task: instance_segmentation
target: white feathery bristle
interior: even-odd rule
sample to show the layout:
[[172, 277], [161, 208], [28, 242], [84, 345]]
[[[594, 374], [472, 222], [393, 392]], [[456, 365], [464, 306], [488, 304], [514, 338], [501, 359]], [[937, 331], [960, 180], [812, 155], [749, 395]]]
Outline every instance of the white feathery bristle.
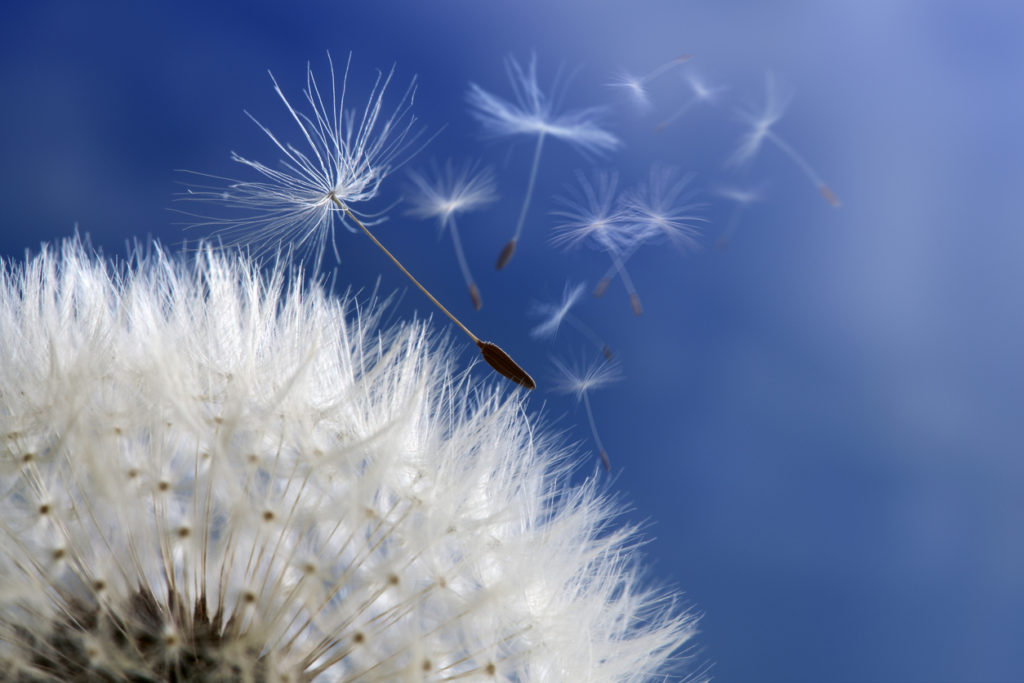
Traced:
[[590, 482], [574, 487], [566, 481], [567, 460], [525, 413], [521, 396], [490, 386], [471, 385], [450, 374], [450, 349], [435, 342], [422, 322], [378, 329], [379, 307], [330, 296], [279, 269], [264, 275], [243, 258], [203, 249], [187, 263], [156, 249], [116, 266], [103, 262], [74, 241], [0, 268], [0, 667], [15, 680], [376, 680], [633, 681], [665, 676], [695, 629], [695, 617], [677, 607], [671, 594], [643, 587], [638, 574], [636, 530], [615, 526], [612, 503]]

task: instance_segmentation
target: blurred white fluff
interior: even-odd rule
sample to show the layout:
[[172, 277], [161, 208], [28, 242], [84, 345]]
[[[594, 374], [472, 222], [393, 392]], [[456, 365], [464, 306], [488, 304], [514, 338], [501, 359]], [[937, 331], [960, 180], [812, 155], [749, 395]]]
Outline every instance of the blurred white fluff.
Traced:
[[204, 250], [186, 264], [155, 248], [117, 267], [104, 263], [71, 240], [21, 263], [2, 263], [0, 278], [0, 672], [14, 680], [154, 680], [323, 681], [375, 680], [635, 681], [665, 676], [697, 624], [670, 595], [641, 587], [634, 530], [613, 525], [612, 503], [589, 484], [568, 486], [565, 457], [530, 423], [517, 396], [451, 375], [448, 350], [433, 343], [422, 322], [378, 330], [378, 308], [334, 298], [278, 269], [265, 277], [244, 259]]
[[515, 99], [514, 103], [497, 96], [471, 82], [466, 97], [472, 114], [484, 127], [488, 134], [496, 136], [521, 135], [549, 135], [561, 139], [585, 152], [596, 153], [613, 150], [622, 144], [616, 136], [598, 125], [603, 109], [595, 107], [556, 112], [560, 84], [557, 78], [551, 90], [552, 95], [546, 95], [539, 86], [537, 71], [536, 56], [532, 55], [525, 69], [512, 57], [506, 58], [506, 69]]
[[581, 283], [575, 285], [565, 284], [562, 297], [559, 302], [533, 302], [528, 310], [529, 314], [542, 318], [542, 322], [531, 329], [530, 334], [534, 339], [554, 337], [571, 309], [583, 296], [585, 285]]
[[607, 85], [625, 91], [637, 107], [642, 110], [650, 109], [651, 103], [648, 88], [649, 84], [672, 69], [690, 60], [693, 56], [689, 54], [684, 54], [659, 65], [642, 76], [637, 76], [625, 70], [619, 70]]

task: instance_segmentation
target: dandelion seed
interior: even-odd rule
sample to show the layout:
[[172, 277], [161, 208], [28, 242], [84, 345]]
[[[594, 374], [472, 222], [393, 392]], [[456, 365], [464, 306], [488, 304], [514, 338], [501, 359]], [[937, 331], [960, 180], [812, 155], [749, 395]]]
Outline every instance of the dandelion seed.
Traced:
[[[379, 74], [364, 109], [345, 109], [350, 54], [339, 89], [330, 61], [330, 90], [322, 93], [308, 65], [305, 99], [311, 110], [303, 113], [293, 107], [271, 75], [275, 90], [299, 129], [306, 151], [280, 141], [271, 130], [251, 117], [285, 157], [280, 171], [232, 153], [232, 159], [257, 171], [265, 181], [230, 181], [227, 190], [187, 190], [186, 200], [218, 200], [230, 207], [248, 211], [244, 218], [229, 220], [206, 220], [196, 225], [220, 225], [229, 232], [244, 230], [248, 240], [257, 245], [274, 242], [278, 251], [284, 243], [288, 252], [299, 251], [311, 243], [315, 245], [315, 270], [319, 270], [328, 237], [333, 247], [335, 218], [354, 232], [361, 230], [430, 300], [479, 347], [484, 358], [498, 373], [531, 390], [535, 385], [531, 377], [491, 342], [482, 341], [435, 298], [369, 230], [373, 216], [355, 207], [376, 197], [383, 179], [404, 162], [402, 156], [422, 133], [410, 111], [415, 93], [415, 77], [390, 117], [382, 121], [383, 97], [395, 73]], [[491, 362], [502, 355], [500, 369]], [[257, 253], [268, 248], [257, 246]]]
[[409, 213], [422, 218], [436, 218], [440, 229], [448, 228], [451, 234], [458, 262], [469, 291], [475, 309], [479, 311], [483, 304], [478, 289], [472, 277], [461, 243], [455, 218], [456, 214], [476, 210], [497, 200], [493, 171], [488, 167], [479, 170], [477, 163], [467, 163], [456, 170], [450, 159], [441, 170], [434, 164], [430, 178], [412, 171], [409, 176], [415, 187], [414, 192], [408, 199], [412, 206]]
[[777, 83], [773, 73], [769, 72], [766, 75], [766, 98], [762, 111], [738, 110], [739, 116], [749, 124], [750, 128], [729, 160], [730, 165], [739, 165], [748, 163], [758, 152], [766, 139], [771, 141], [798, 166], [828, 203], [834, 207], [840, 206], [839, 199], [801, 154], [787, 142], [775, 133], [772, 128], [781, 118], [792, 96], [791, 92], [786, 91]]
[[530, 135], [537, 137], [525, 196], [512, 237], [501, 250], [496, 265], [497, 270], [504, 268], [513, 256], [522, 232], [534, 189], [544, 141], [547, 136], [563, 140], [585, 153], [598, 153], [616, 148], [619, 144], [619, 139], [596, 124], [601, 109], [589, 108], [556, 113], [554, 109], [559, 87], [559, 78], [555, 80], [552, 91], [556, 95], [549, 98], [540, 89], [537, 78], [536, 57], [532, 56], [526, 70], [512, 57], [506, 58], [506, 69], [513, 91], [515, 102], [499, 98], [471, 82], [467, 94], [470, 112], [481, 123], [488, 134], [496, 136]]
[[687, 113], [690, 109], [698, 104], [714, 104], [721, 93], [728, 89], [728, 86], [709, 86], [695, 74], [691, 72], [687, 74], [686, 81], [692, 93], [688, 99], [668, 117], [656, 126], [655, 132], [662, 132], [670, 125]]
[[552, 385], [554, 390], [563, 393], [576, 395], [577, 401], [583, 402], [595, 443], [598, 448], [601, 460], [605, 470], [610, 472], [610, 461], [598, 433], [589, 397], [589, 392], [606, 386], [622, 379], [621, 368], [617, 362], [600, 362], [585, 366], [581, 364], [571, 367], [557, 359], [551, 359], [560, 376]]
[[186, 264], [155, 250], [118, 266], [102, 263], [71, 242], [21, 263], [0, 262], [0, 469], [4, 488], [0, 515], [0, 678], [22, 681], [198, 681], [507, 680], [622, 681], [672, 676], [672, 655], [694, 635], [696, 618], [674, 606], [669, 595], [641, 584], [636, 531], [612, 526], [613, 506], [591, 483], [571, 485], [562, 453], [525, 413], [521, 399], [488, 384], [466, 393], [445, 349], [435, 347], [423, 323], [379, 330], [380, 309], [336, 299], [277, 268], [266, 274], [248, 260], [203, 248]]
[[693, 173], [681, 174], [673, 167], [655, 164], [651, 167], [647, 182], [638, 184], [623, 195], [621, 200], [626, 222], [633, 224], [644, 237], [635, 241], [636, 245], [663, 237], [681, 250], [691, 250], [699, 247], [700, 228], [696, 225], [707, 221], [699, 212], [706, 206], [692, 200], [696, 193], [690, 186], [694, 177]]
[[561, 301], [556, 303], [550, 302], [532, 302], [528, 312], [532, 316], [543, 318], [542, 322], [533, 328], [530, 333], [534, 338], [551, 338], [555, 337], [563, 321], [572, 326], [590, 341], [596, 345], [606, 359], [611, 360], [612, 352], [591, 327], [570, 313], [570, 309], [582, 298], [585, 287], [583, 283], [573, 286], [566, 283]]
[[543, 317], [543, 322], [531, 330], [531, 336], [538, 338], [547, 338], [555, 336], [562, 322], [566, 317], [570, 309], [582, 297], [584, 285], [580, 284], [572, 287], [567, 283], [564, 290], [561, 302], [555, 304], [536, 302], [530, 307], [530, 313], [536, 316]]
[[[584, 173], [577, 171], [577, 185], [568, 187], [566, 193], [556, 199], [557, 209], [551, 213], [562, 220], [553, 227], [557, 234], [551, 239], [553, 243], [570, 247], [586, 244], [597, 247], [608, 254], [612, 261], [612, 269], [621, 276], [630, 294], [634, 310], [637, 315], [642, 313], [639, 297], [636, 293], [622, 257], [622, 252], [631, 250], [637, 241], [645, 238], [644, 230], [637, 230], [637, 223], [626, 220], [627, 214], [622, 208], [617, 195], [618, 176], [613, 172], [601, 172], [596, 174], [593, 183]], [[599, 285], [600, 293], [595, 289], [595, 296], [601, 296], [611, 280], [607, 277]]]
[[582, 172], [576, 171], [576, 184], [567, 186], [564, 194], [555, 198], [556, 209], [550, 213], [559, 220], [553, 227], [555, 234], [551, 239], [552, 244], [569, 248], [586, 245], [605, 251], [623, 251], [635, 242], [637, 232], [630, 223], [625, 220], [625, 214], [618, 203], [618, 174], [613, 171], [595, 172], [592, 179]]
[[734, 187], [722, 187], [715, 192], [735, 205], [730, 215], [726, 226], [717, 242], [717, 247], [722, 250], [728, 247], [738, 226], [740, 216], [748, 205], [763, 200], [763, 189], [746, 189]]
[[688, 61], [693, 57], [689, 54], [684, 54], [676, 58], [662, 64], [642, 76], [637, 76], [625, 71], [621, 71], [614, 76], [612, 81], [606, 84], [610, 87], [623, 89], [640, 109], [646, 109], [650, 107], [650, 100], [648, 92], [648, 85], [662, 75]]
[[384, 101], [394, 78], [394, 67], [386, 74], [379, 71], [365, 105], [350, 107], [347, 100], [351, 53], [340, 80], [336, 78], [333, 61], [328, 53], [329, 79], [323, 88], [308, 64], [303, 98], [306, 111], [292, 104], [271, 72], [270, 77], [277, 94], [297, 128], [297, 145], [273, 132], [249, 112], [245, 112], [284, 157], [276, 168], [231, 152], [232, 160], [254, 170], [262, 181], [214, 178], [227, 186], [194, 186], [187, 188], [184, 200], [208, 202], [213, 201], [239, 213], [221, 218], [201, 217], [193, 226], [213, 226], [228, 243], [243, 243], [253, 246], [256, 255], [278, 252], [283, 244], [294, 254], [312, 252], [314, 269], [319, 271], [328, 242], [338, 257], [334, 234], [336, 221], [351, 231], [357, 231], [348, 216], [349, 212], [371, 226], [382, 215], [359, 208], [377, 197], [384, 179], [405, 162], [424, 133], [412, 111], [417, 79], [413, 78], [388, 115]]
[[642, 312], [639, 296], [626, 271], [624, 265], [641, 245], [666, 239], [683, 252], [699, 248], [698, 238], [701, 233], [697, 225], [707, 221], [699, 212], [705, 207], [702, 203], [691, 201], [696, 193], [689, 188], [694, 174], [681, 175], [673, 167], [656, 164], [652, 166], [646, 183], [641, 183], [622, 195], [620, 202], [624, 222], [629, 225], [634, 237], [628, 248], [620, 253], [612, 253], [613, 263], [599, 282], [594, 291], [594, 296], [601, 296], [617, 274], [621, 276], [628, 293], [634, 314], [639, 316]]

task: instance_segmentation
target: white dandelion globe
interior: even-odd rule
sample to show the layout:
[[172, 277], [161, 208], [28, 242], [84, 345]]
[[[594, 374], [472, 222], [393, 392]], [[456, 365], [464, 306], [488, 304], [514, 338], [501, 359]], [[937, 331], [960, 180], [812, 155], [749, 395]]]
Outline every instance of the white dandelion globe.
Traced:
[[154, 249], [121, 265], [106, 264], [72, 241], [19, 263], [3, 262], [0, 274], [0, 677], [5, 680], [270, 681], [626, 681], [662, 678], [671, 672], [696, 623], [671, 594], [643, 587], [635, 554], [636, 532], [613, 524], [611, 503], [589, 483], [574, 487], [566, 483], [566, 460], [524, 413], [521, 396], [450, 374], [456, 363], [419, 322], [380, 330], [377, 309], [335, 298], [278, 270], [264, 276], [244, 259], [204, 250], [187, 264]]

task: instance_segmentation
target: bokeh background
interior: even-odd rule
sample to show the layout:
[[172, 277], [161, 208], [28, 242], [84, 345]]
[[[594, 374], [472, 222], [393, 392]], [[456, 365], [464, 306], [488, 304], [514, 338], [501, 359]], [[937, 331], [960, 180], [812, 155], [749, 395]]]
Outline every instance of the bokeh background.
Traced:
[[[128, 241], [152, 236], [171, 246], [206, 234], [183, 230], [173, 209], [184, 169], [251, 178], [228, 158], [230, 149], [272, 165], [279, 157], [243, 109], [289, 139], [295, 130], [271, 88], [269, 68], [292, 99], [300, 99], [307, 61], [325, 75], [328, 49], [338, 61], [353, 52], [350, 88], [365, 95], [377, 69], [397, 65], [397, 85], [418, 74], [416, 113], [435, 138], [408, 166], [420, 169], [431, 160], [478, 158], [495, 167], [502, 201], [459, 222], [485, 304], [473, 312], [447, 235], [396, 208], [378, 233], [409, 268], [483, 337], [497, 340], [540, 380], [529, 406], [578, 445], [579, 477], [601, 476], [622, 503], [624, 519], [646, 524], [649, 578], [678, 587], [705, 618], [693, 659], [721, 681], [1024, 681], [1024, 358], [1024, 232], [1019, 210], [1024, 193], [1024, 5], [1015, 2], [754, 0], [497, 2], [439, 1], [176, 2], [4, 2], [0, 8], [0, 254], [10, 260], [80, 230], [108, 255], [123, 255]], [[573, 312], [605, 339], [622, 365], [624, 380], [591, 396], [613, 470], [600, 472], [584, 413], [572, 398], [551, 392], [551, 357], [590, 360], [597, 352], [568, 327], [552, 342], [530, 338], [529, 302], [558, 298], [566, 281], [595, 283], [609, 261], [598, 251], [563, 252], [550, 245], [553, 201], [578, 169], [616, 168], [628, 186], [657, 162], [694, 172], [708, 220], [698, 253], [645, 247], [628, 262], [646, 311], [635, 318], [617, 282], [602, 299], [586, 298]], [[534, 53], [546, 88], [559, 70], [572, 76], [561, 97], [565, 108], [604, 105], [604, 124], [625, 142], [618, 152], [588, 159], [555, 139], [548, 142], [520, 251], [505, 271], [494, 272], [494, 257], [510, 235], [525, 188], [533, 140], [485, 139], [464, 105], [468, 82], [509, 98], [503, 59]], [[775, 131], [806, 156], [844, 203], [830, 208], [789, 159], [770, 144], [742, 171], [723, 164], [746, 129], [734, 108], [760, 105], [767, 70], [785, 79], [796, 95]], [[432, 316], [439, 331], [449, 326], [365, 238], [339, 234], [338, 286], [403, 292], [394, 316]], [[619, 68], [641, 74], [685, 52], [694, 59], [651, 83], [652, 110], [640, 111], [608, 83]], [[660, 134], [654, 126], [690, 96], [682, 77], [691, 70], [728, 87], [717, 107], [696, 107]], [[715, 249], [733, 206], [712, 191], [726, 184], [765, 187], [764, 200], [745, 209], [729, 248]], [[385, 202], [402, 197], [404, 170], [385, 184]]]

